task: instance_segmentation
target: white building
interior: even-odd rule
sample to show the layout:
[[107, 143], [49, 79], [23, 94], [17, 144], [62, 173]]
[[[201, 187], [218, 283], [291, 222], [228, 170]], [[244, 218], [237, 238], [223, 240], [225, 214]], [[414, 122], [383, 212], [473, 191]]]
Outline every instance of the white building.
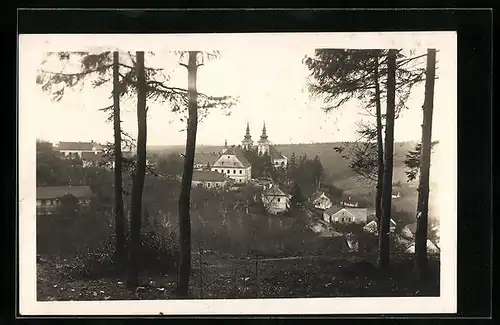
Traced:
[[[378, 224], [376, 220], [372, 220], [364, 226], [363, 230], [367, 232], [369, 232], [376, 235], [378, 234]], [[397, 224], [396, 223], [393, 219], [390, 219], [390, 231], [391, 233], [394, 232]]]
[[289, 195], [285, 194], [278, 186], [274, 185], [268, 189], [264, 191], [261, 196], [264, 207], [268, 213], [275, 214], [281, 213], [286, 211], [289, 205]]
[[332, 206], [323, 212], [323, 219], [328, 222], [348, 224], [351, 223], [361, 224], [367, 222], [368, 213], [368, 209], [364, 208], [350, 208], [344, 207]]
[[60, 142], [56, 147], [56, 149], [62, 156], [70, 158], [79, 158], [81, 159], [84, 153], [88, 153], [99, 154], [103, 152], [102, 146], [95, 142], [92, 141], [88, 142]]
[[233, 147], [229, 148], [225, 147], [225, 149], [214, 164], [211, 167], [211, 171], [217, 172], [223, 174], [227, 177], [233, 179], [235, 183], [247, 183], [251, 178], [251, 165], [245, 157], [242, 152], [239, 148]]
[[311, 200], [313, 204], [313, 205], [316, 209], [325, 210], [330, 208], [333, 204], [331, 200], [328, 196], [326, 196], [324, 192], [317, 192], [312, 195]]

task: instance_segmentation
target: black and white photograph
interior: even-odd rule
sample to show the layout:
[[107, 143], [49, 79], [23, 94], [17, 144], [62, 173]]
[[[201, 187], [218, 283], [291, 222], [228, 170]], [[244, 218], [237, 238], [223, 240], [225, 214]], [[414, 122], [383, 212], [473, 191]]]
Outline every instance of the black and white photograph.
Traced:
[[20, 309], [22, 314], [56, 315], [157, 315], [224, 314], [447, 313], [456, 311], [457, 221], [457, 49], [456, 32], [362, 32], [356, 33], [112, 34], [37, 34], [19, 35], [19, 217]]

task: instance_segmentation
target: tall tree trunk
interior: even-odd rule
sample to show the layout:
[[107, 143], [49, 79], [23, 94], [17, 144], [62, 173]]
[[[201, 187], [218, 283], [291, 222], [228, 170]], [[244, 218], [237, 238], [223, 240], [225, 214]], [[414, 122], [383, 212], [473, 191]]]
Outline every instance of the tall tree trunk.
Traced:
[[115, 215], [115, 225], [116, 255], [115, 257], [120, 267], [124, 266], [126, 262], [125, 239], [125, 224], [122, 187], [123, 189], [122, 174], [121, 129], [120, 105], [119, 72], [119, 52], [115, 51], [113, 54], [113, 102], [114, 108], [113, 112], [114, 132], [114, 173]]
[[436, 49], [427, 49], [427, 60], [424, 103], [423, 108], [422, 141], [420, 159], [420, 174], [418, 194], [417, 218], [417, 226], [415, 238], [415, 245], [416, 263], [419, 279], [425, 279], [427, 268], [427, 256], [428, 214], [429, 186], [431, 155], [431, 145], [433, 104], [435, 77]]
[[387, 97], [386, 122], [385, 135], [384, 168], [382, 206], [382, 217], [380, 222], [379, 241], [379, 266], [381, 270], [388, 271], [389, 267], [390, 233], [390, 228], [392, 197], [393, 160], [394, 134], [395, 106], [395, 90], [396, 54], [396, 50], [390, 49], [388, 55]]
[[179, 298], [189, 298], [189, 281], [191, 269], [191, 233], [190, 210], [190, 195], [192, 183], [193, 170], [198, 120], [197, 105], [197, 89], [196, 85], [197, 71], [197, 67], [196, 58], [199, 51], [190, 51], [188, 57], [187, 72], [188, 70], [188, 110], [189, 116], [188, 120], [186, 146], [185, 153], [184, 168], [182, 180], [181, 191], [178, 204], [179, 214], [180, 250], [179, 277], [177, 287], [177, 294]]
[[376, 202], [376, 215], [378, 228], [380, 228], [380, 222], [382, 214], [382, 195], [383, 187], [384, 165], [384, 155], [382, 130], [383, 128], [382, 123], [381, 100], [381, 95], [379, 81], [379, 59], [380, 58], [376, 57], [374, 74], [375, 90], [376, 117], [377, 137], [377, 168]]
[[129, 266], [127, 284], [128, 287], [136, 287], [139, 282], [139, 276], [138, 272], [140, 251], [141, 251], [141, 234], [140, 236], [142, 213], [142, 194], [145, 180], [146, 160], [147, 124], [146, 101], [147, 93], [147, 89], [145, 77], [144, 58], [144, 51], [136, 52], [137, 61], [136, 65], [137, 85], [137, 119], [138, 125], [137, 148], [137, 159], [136, 170], [134, 174], [133, 181], [131, 204], [131, 213]]

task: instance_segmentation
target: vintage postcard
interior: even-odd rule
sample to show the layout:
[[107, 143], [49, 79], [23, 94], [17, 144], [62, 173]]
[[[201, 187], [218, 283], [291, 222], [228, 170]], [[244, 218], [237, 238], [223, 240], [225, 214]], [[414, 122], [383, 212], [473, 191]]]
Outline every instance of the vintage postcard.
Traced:
[[457, 279], [457, 43], [455, 32], [379, 32], [369, 33], [152, 34], [122, 35], [47, 34], [19, 36], [19, 304], [21, 315], [80, 315], [379, 314], [456, 313]]

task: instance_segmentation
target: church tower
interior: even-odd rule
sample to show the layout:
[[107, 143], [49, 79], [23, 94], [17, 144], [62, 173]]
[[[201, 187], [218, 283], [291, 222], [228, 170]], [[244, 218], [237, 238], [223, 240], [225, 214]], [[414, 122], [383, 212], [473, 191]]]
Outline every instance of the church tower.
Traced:
[[243, 148], [248, 150], [252, 148], [253, 144], [253, 140], [251, 138], [249, 124], [247, 121], [246, 133], [243, 140], [242, 141], [242, 146]]
[[223, 147], [222, 153], [224, 153], [228, 150], [227, 139], [225, 141], [224, 149]]
[[265, 121], [264, 123], [261, 136], [259, 141], [258, 142], [258, 153], [260, 154], [264, 154], [265, 152], [269, 153], [269, 148], [270, 142], [267, 135], [266, 130]]

